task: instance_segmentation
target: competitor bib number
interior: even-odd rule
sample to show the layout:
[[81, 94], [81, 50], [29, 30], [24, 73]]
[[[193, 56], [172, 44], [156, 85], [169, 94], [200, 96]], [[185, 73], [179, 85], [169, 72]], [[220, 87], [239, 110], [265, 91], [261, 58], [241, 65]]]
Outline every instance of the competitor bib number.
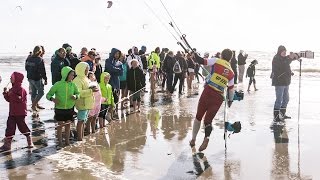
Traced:
[[223, 88], [227, 87], [228, 81], [229, 80], [225, 77], [221, 75], [214, 73], [211, 78], [210, 80], [215, 84]]

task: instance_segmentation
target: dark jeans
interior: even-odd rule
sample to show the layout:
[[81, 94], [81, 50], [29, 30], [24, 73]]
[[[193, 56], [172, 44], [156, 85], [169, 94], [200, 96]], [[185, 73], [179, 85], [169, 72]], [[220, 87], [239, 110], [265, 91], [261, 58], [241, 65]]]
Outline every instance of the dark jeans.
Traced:
[[238, 80], [238, 75], [237, 68], [233, 69], [232, 67], [232, 69], [234, 73], [234, 84], [237, 84]]
[[[166, 87], [165, 86], [166, 80], [167, 78], [165, 73], [162, 73], [162, 79], [163, 77], [162, 82], [162, 88]], [[168, 85], [167, 84], [167, 86], [168, 86]]]
[[112, 88], [114, 100], [114, 103], [117, 104], [119, 100], [119, 89], [114, 89]]
[[29, 85], [31, 88], [31, 98], [32, 102], [36, 102], [40, 101], [40, 100], [44, 94], [44, 85], [42, 81], [42, 80], [35, 81], [35, 80], [28, 79], [29, 83]]
[[289, 86], [275, 86], [276, 100], [274, 105], [274, 109], [279, 110], [281, 108], [286, 108], [289, 101]]
[[168, 73], [166, 74], [167, 90], [171, 93], [173, 93], [174, 90], [173, 85], [173, 73]]
[[249, 81], [249, 85], [253, 84], [251, 83], [256, 84], [256, 81], [254, 77], [248, 77], [250, 78]]
[[182, 92], [182, 90], [184, 82], [184, 73], [178, 73], [180, 74], [175, 74], [174, 79], [173, 89], [174, 89], [177, 83], [177, 82], [179, 78], [179, 94], [183, 93]]

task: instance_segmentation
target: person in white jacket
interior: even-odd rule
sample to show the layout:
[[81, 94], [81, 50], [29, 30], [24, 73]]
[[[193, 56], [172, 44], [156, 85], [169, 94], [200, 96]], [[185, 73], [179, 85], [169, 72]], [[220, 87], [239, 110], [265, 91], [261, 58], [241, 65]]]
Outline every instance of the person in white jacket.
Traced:
[[132, 54], [127, 57], [127, 63], [129, 67], [130, 70], [131, 68], [131, 61], [134, 59], [138, 60], [138, 64], [139, 62], [138, 66], [143, 70], [143, 64], [139, 55], [139, 51], [137, 47], [133, 46], [132, 49]]

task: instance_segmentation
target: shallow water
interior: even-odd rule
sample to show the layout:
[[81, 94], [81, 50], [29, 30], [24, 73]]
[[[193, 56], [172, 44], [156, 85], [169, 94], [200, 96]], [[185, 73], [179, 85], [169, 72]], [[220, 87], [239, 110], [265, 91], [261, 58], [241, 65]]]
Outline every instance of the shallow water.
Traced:
[[[92, 135], [86, 136], [84, 142], [76, 142], [71, 145], [60, 150], [56, 149], [52, 104], [43, 98], [41, 102], [47, 109], [40, 112], [40, 120], [31, 120], [30, 113], [26, 119], [32, 132], [33, 139], [37, 148], [30, 152], [25, 149], [14, 150], [11, 155], [0, 154], [0, 179], [125, 179], [247, 179], [320, 179], [320, 173], [317, 168], [320, 146], [315, 141], [319, 135], [316, 133], [320, 126], [318, 119], [320, 115], [318, 108], [320, 100], [314, 90], [320, 79], [317, 75], [313, 76], [302, 76], [301, 93], [301, 108], [300, 123], [298, 127], [298, 109], [299, 81], [298, 76], [294, 76], [290, 88], [291, 97], [287, 113], [294, 118], [287, 121], [285, 127], [275, 127], [273, 131], [269, 128], [272, 120], [272, 113], [275, 96], [267, 71], [257, 74], [257, 84], [259, 91], [246, 93], [243, 101], [235, 102], [228, 112], [228, 118], [230, 122], [241, 121], [243, 130], [238, 134], [233, 134], [227, 140], [227, 150], [225, 150], [223, 136], [223, 106], [219, 111], [214, 121], [214, 127], [208, 148], [203, 152], [208, 162], [193, 157], [188, 142], [191, 138], [192, 122], [195, 116], [199, 95], [191, 98], [174, 96], [173, 102], [164, 101], [160, 95], [157, 102], [151, 104], [147, 94], [144, 98], [145, 103], [140, 114], [132, 114], [123, 119]], [[0, 137], [3, 137], [6, 124], [8, 105], [1, 95], [0, 118]], [[8, 77], [13, 70], [23, 71], [23, 65], [10, 66], [0, 63], [2, 77]], [[17, 131], [13, 148], [20, 148], [26, 145], [26, 139]], [[199, 133], [196, 147], [198, 148], [204, 135], [203, 128]], [[237, 89], [246, 89], [246, 85], [239, 84]], [[6, 85], [6, 79], [0, 85], [0, 90]], [[25, 80], [24, 87], [28, 87]]]

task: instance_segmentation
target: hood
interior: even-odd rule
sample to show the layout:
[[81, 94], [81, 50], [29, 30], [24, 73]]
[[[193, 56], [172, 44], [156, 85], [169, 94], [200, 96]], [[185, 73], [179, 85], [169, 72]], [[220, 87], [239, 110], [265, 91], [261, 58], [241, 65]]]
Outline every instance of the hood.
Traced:
[[144, 46], [141, 46], [141, 50], [145, 53], [147, 49], [146, 46], [142, 45]]
[[89, 64], [85, 62], [82, 62], [78, 63], [78, 64], [75, 69], [76, 75], [80, 77], [86, 77], [85, 72], [86, 68], [89, 68]]
[[131, 50], [132, 50], [132, 54], [137, 55], [135, 54], [134, 53], [134, 49], [138, 47], [134, 46], [133, 46]]
[[54, 54], [57, 56], [58, 56], [59, 50], [56, 50]]
[[61, 73], [61, 78], [62, 76], [61, 81], [67, 81], [67, 76], [68, 78], [69, 73], [73, 71], [73, 69], [67, 66], [66, 66], [62, 68]]
[[18, 72], [14, 72], [11, 76], [11, 77], [14, 81], [14, 82], [12, 86], [21, 86], [23, 79], [24, 79], [24, 75]]
[[256, 60], [254, 60], [250, 63], [253, 64], [258, 64], [258, 61]]
[[281, 44], [278, 48], [277, 55], [279, 55], [284, 51], [287, 49], [282, 45]]
[[106, 76], [110, 76], [111, 75], [107, 72], [103, 72], [100, 76], [100, 82], [104, 87], [105, 85], [104, 79]]
[[112, 59], [114, 59], [114, 56], [116, 52], [119, 52], [121, 55], [121, 51], [116, 48], [112, 48], [111, 51], [110, 55], [109, 53], [109, 58]]

